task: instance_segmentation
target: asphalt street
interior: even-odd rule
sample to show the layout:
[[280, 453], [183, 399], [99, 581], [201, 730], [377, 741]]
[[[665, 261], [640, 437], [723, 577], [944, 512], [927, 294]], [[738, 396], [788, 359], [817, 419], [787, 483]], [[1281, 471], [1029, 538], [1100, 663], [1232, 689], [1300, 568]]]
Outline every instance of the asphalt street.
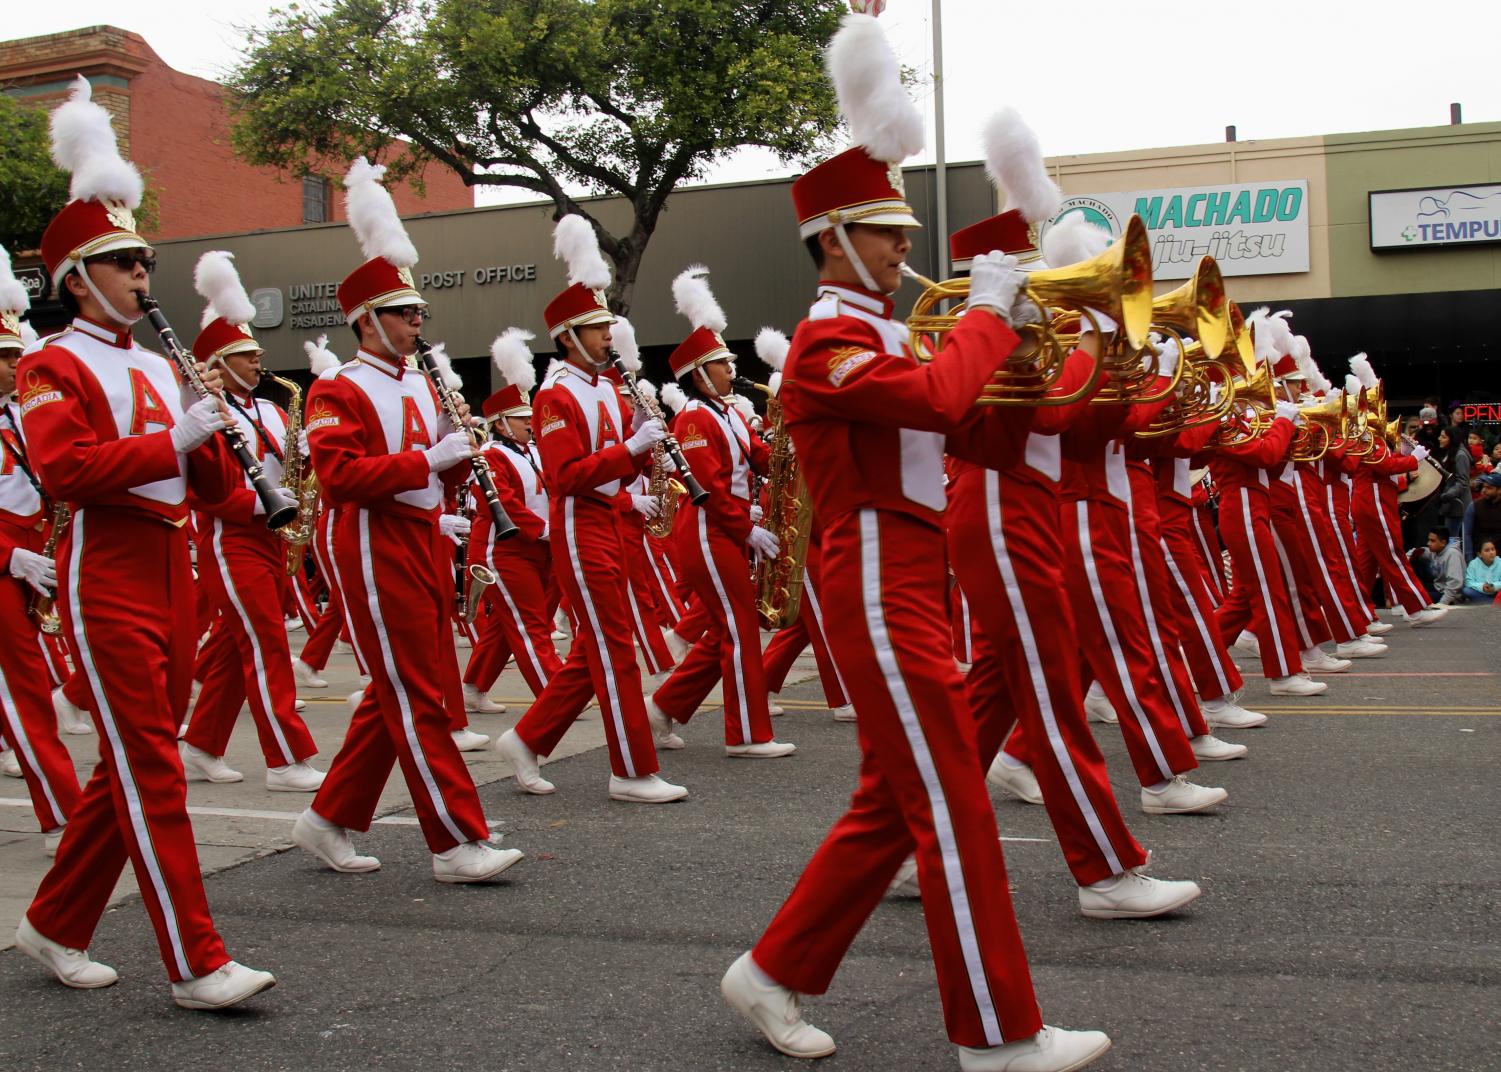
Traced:
[[[799, 744], [797, 756], [772, 762], [724, 759], [717, 711], [706, 711], [689, 727], [687, 750], [668, 754], [666, 775], [691, 787], [688, 802], [651, 808], [606, 800], [607, 757], [597, 746], [548, 766], [554, 797], [524, 797], [507, 778], [481, 787], [487, 815], [529, 858], [490, 886], [438, 886], [416, 828], [382, 824], [356, 841], [384, 865], [371, 875], [334, 875], [297, 848], [262, 856], [208, 877], [209, 900], [234, 958], [277, 973], [279, 987], [237, 1011], [205, 1015], [172, 1007], [148, 920], [134, 897], [109, 910], [91, 951], [120, 970], [121, 984], [95, 993], [66, 991], [13, 949], [0, 953], [0, 1069], [449, 1069], [671, 1072], [751, 1072], [808, 1066], [779, 1056], [720, 1002], [718, 977], [767, 922], [852, 789], [858, 755], [855, 728], [830, 721], [814, 681], [791, 688], [778, 734]], [[1046, 1021], [1106, 1030], [1116, 1043], [1099, 1070], [1492, 1070], [1501, 1068], [1501, 871], [1497, 856], [1501, 785], [1501, 610], [1476, 607], [1421, 632], [1398, 626], [1387, 659], [1360, 661], [1316, 700], [1270, 698], [1255, 671], [1244, 703], [1272, 714], [1268, 728], [1231, 735], [1252, 747], [1249, 761], [1209, 765], [1199, 780], [1229, 788], [1229, 805], [1206, 816], [1144, 817], [1117, 729], [1097, 726], [1128, 821], [1154, 854], [1153, 875], [1199, 880], [1205, 896], [1176, 918], [1142, 922], [1085, 921], [1043, 809], [996, 796], [1011, 882]], [[919, 900], [884, 903], [866, 927], [829, 993], [804, 1004], [808, 1018], [834, 1035], [841, 1049], [819, 1069], [950, 1070], [958, 1065], [943, 1032]]]

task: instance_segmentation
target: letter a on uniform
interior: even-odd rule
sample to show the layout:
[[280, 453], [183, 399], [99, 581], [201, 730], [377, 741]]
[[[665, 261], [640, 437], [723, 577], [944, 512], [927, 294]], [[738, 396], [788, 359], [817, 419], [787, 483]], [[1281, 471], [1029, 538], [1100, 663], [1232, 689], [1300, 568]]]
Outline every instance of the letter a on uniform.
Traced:
[[598, 430], [597, 441], [593, 447], [596, 452], [602, 450], [607, 446], [621, 442], [620, 436], [616, 429], [607, 407], [602, 402], [599, 407]]
[[172, 428], [175, 422], [164, 402], [143, 371], [136, 369], [129, 369], [129, 376], [132, 392], [133, 413], [130, 429], [130, 435], [141, 435], [147, 432], [148, 426], [155, 425], [159, 428]]
[[402, 452], [415, 449], [425, 449], [431, 446], [430, 436], [417, 405], [416, 400], [410, 397], [403, 397], [403, 433], [401, 447]]

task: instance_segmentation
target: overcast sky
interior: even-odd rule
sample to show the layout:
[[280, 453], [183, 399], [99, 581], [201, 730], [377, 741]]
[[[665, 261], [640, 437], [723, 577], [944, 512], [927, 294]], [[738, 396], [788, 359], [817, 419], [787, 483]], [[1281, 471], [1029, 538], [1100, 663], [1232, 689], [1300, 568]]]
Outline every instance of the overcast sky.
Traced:
[[[1067, 6], [1002, 0], [942, 0], [949, 161], [972, 160], [979, 155], [977, 128], [992, 110], [1009, 102], [1027, 116], [1049, 156], [1221, 141], [1228, 123], [1246, 140], [1448, 123], [1450, 102], [1462, 102], [1466, 121], [1501, 120], [1501, 77], [1497, 76], [1494, 44], [1501, 39], [1501, 4], [1419, 4], [1374, 0], [1359, 4], [1318, 0], [1259, 0], [1255, 3], [1075, 1]], [[140, 33], [170, 65], [193, 74], [217, 78], [234, 65], [244, 42], [240, 27], [262, 23], [275, 5], [264, 0], [216, 0], [212, 5], [184, 0], [71, 0], [65, 5], [6, 3], [5, 35], [19, 38], [107, 22]], [[913, 90], [928, 109], [932, 140], [932, 0], [889, 0], [883, 19], [904, 62], [927, 80]], [[711, 181], [734, 181], [775, 175], [775, 161], [748, 154], [715, 170]]]

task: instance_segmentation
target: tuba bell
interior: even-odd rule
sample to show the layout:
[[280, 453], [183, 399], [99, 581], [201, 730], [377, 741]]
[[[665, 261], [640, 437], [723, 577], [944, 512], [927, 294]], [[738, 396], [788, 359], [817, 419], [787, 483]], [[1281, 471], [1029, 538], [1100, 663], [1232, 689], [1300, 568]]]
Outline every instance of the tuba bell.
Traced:
[[1199, 260], [1192, 277], [1181, 286], [1156, 298], [1151, 305], [1153, 327], [1168, 329], [1182, 336], [1190, 336], [1200, 343], [1203, 354], [1210, 359], [1219, 358], [1228, 340], [1231, 328], [1224, 280], [1216, 262], [1208, 255]]

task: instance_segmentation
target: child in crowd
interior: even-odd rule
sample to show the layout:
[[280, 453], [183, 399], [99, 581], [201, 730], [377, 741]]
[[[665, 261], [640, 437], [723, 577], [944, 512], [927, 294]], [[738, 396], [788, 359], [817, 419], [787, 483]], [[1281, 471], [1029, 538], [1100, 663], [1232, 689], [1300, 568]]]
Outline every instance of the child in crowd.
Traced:
[[1501, 563], [1497, 556], [1497, 546], [1494, 540], [1487, 539], [1482, 543], [1476, 558], [1471, 561], [1465, 571], [1462, 599], [1466, 602], [1494, 602], [1501, 587]]
[[1465, 571], [1463, 556], [1459, 548], [1449, 544], [1449, 529], [1444, 526], [1438, 526], [1428, 532], [1426, 548], [1416, 548], [1409, 552], [1409, 558], [1417, 575], [1434, 601], [1445, 606], [1464, 602], [1462, 594]]

